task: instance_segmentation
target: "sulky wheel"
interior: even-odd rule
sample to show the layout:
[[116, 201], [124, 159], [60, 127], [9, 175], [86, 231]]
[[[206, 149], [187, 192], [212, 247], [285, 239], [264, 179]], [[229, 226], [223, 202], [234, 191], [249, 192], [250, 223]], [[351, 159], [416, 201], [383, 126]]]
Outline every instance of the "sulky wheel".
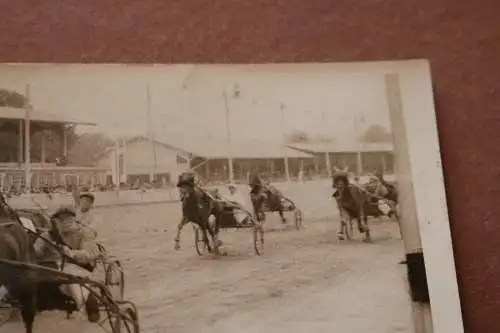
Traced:
[[295, 226], [297, 230], [299, 230], [301, 229], [303, 225], [302, 223], [303, 217], [302, 212], [300, 209], [296, 208], [294, 212]]
[[109, 320], [112, 331], [112, 333], [140, 333], [138, 313], [136, 306], [130, 302], [119, 302], [117, 304], [120, 310], [120, 314], [114, 314], [110, 316]]
[[264, 249], [264, 233], [263, 224], [260, 222], [256, 222], [256, 223], [253, 229], [254, 247], [255, 252], [257, 255], [261, 255], [263, 253]]
[[0, 299], [0, 327], [11, 320], [16, 316], [17, 309], [7, 302], [6, 297]]
[[123, 269], [120, 260], [114, 260], [109, 262], [105, 263], [105, 283], [114, 300], [122, 301], [124, 299], [125, 285], [125, 278]]
[[198, 225], [193, 225], [193, 229], [195, 237], [195, 247], [197, 252], [199, 256], [201, 256], [207, 252], [208, 252], [208, 248], [207, 245], [203, 239], [203, 233], [201, 229]]

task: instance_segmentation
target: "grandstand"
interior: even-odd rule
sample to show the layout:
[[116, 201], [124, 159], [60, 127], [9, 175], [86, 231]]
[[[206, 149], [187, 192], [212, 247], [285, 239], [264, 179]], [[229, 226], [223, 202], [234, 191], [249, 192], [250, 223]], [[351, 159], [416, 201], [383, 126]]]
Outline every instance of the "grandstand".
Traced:
[[[95, 126], [94, 123], [42, 112], [29, 108], [25, 109], [6, 107], [0, 107], [0, 133], [14, 139], [17, 143], [17, 148], [15, 152], [3, 152], [0, 164], [0, 185], [3, 190], [14, 187], [21, 188], [35, 188], [45, 186], [65, 186], [69, 184], [87, 185], [92, 186], [96, 183], [104, 183], [107, 168], [85, 167], [64, 163], [68, 154], [68, 131], [73, 127], [78, 125]], [[57, 162], [47, 158], [46, 149], [48, 143], [46, 139], [49, 132], [62, 136], [62, 148]], [[32, 139], [37, 134], [37, 140], [41, 140], [40, 151], [36, 160], [32, 160]]]

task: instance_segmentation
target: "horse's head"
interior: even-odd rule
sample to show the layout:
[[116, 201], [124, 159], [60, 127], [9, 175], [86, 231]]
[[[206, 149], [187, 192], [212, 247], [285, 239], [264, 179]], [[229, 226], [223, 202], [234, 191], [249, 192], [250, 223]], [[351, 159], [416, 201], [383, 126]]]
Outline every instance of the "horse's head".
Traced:
[[335, 167], [334, 168], [335, 172], [332, 177], [333, 183], [333, 188], [335, 188], [338, 192], [340, 194], [349, 186], [348, 173], [348, 167], [345, 168], [341, 170]]

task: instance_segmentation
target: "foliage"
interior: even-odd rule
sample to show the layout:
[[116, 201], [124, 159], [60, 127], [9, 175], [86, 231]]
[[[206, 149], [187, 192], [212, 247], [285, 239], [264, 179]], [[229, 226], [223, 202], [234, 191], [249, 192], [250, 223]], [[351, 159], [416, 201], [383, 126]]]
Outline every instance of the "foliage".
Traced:
[[[74, 126], [66, 129], [68, 149], [68, 156], [69, 164], [84, 166], [92, 166], [96, 164], [97, 160], [107, 152], [108, 148], [114, 145], [114, 141], [103, 134], [97, 133], [87, 133], [79, 135], [74, 131]], [[31, 162], [41, 162], [42, 140], [42, 135], [45, 134], [45, 155], [47, 163], [55, 163], [56, 158], [63, 156], [63, 146], [62, 125], [58, 125], [43, 128], [38, 124], [32, 122], [31, 151]], [[17, 162], [19, 153], [18, 138], [18, 128], [17, 121], [0, 123], [0, 162]], [[0, 107], [24, 108], [28, 102], [27, 98], [23, 94], [5, 89], [0, 89]]]
[[392, 134], [384, 127], [380, 125], [376, 124], [375, 124], [373, 125], [372, 125], [366, 130], [362, 136], [362, 141], [366, 142], [379, 143], [387, 143], [392, 142]]
[[5, 89], [0, 89], [0, 107], [1, 107], [24, 108], [28, 102], [27, 98], [24, 95], [14, 91], [12, 91]]
[[68, 157], [70, 164], [74, 164], [82, 166], [94, 166], [115, 144], [114, 140], [101, 133], [85, 133], [78, 136], [76, 141], [69, 152]]

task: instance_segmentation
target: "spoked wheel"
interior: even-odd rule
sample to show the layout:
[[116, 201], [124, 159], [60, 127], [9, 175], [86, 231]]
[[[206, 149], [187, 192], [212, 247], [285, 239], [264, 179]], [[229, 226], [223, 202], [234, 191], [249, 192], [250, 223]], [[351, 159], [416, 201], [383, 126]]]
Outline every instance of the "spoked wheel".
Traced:
[[17, 309], [13, 307], [6, 301], [5, 297], [0, 300], [0, 326], [1, 326], [15, 318], [15, 317], [17, 313]]
[[139, 333], [140, 331], [138, 313], [137, 309], [133, 303], [129, 302], [116, 302], [120, 309], [121, 314], [114, 314], [110, 316], [109, 320], [112, 332], [113, 333]]
[[264, 249], [264, 231], [262, 222], [255, 221], [255, 225], [253, 229], [254, 247], [255, 253], [260, 256], [263, 253]]
[[123, 269], [120, 260], [114, 260], [109, 262], [105, 263], [105, 284], [108, 288], [109, 291], [113, 297], [113, 299], [119, 301], [123, 301], [124, 297], [125, 287], [125, 278]]
[[296, 208], [294, 212], [295, 226], [297, 230], [300, 230], [302, 227], [303, 226], [302, 221], [303, 218], [302, 211], [297, 208]]
[[193, 225], [193, 228], [195, 236], [195, 247], [197, 252], [199, 256], [203, 256], [204, 254], [209, 252], [208, 249], [207, 245], [204, 240], [203, 237], [203, 233], [200, 227], [196, 225]]

